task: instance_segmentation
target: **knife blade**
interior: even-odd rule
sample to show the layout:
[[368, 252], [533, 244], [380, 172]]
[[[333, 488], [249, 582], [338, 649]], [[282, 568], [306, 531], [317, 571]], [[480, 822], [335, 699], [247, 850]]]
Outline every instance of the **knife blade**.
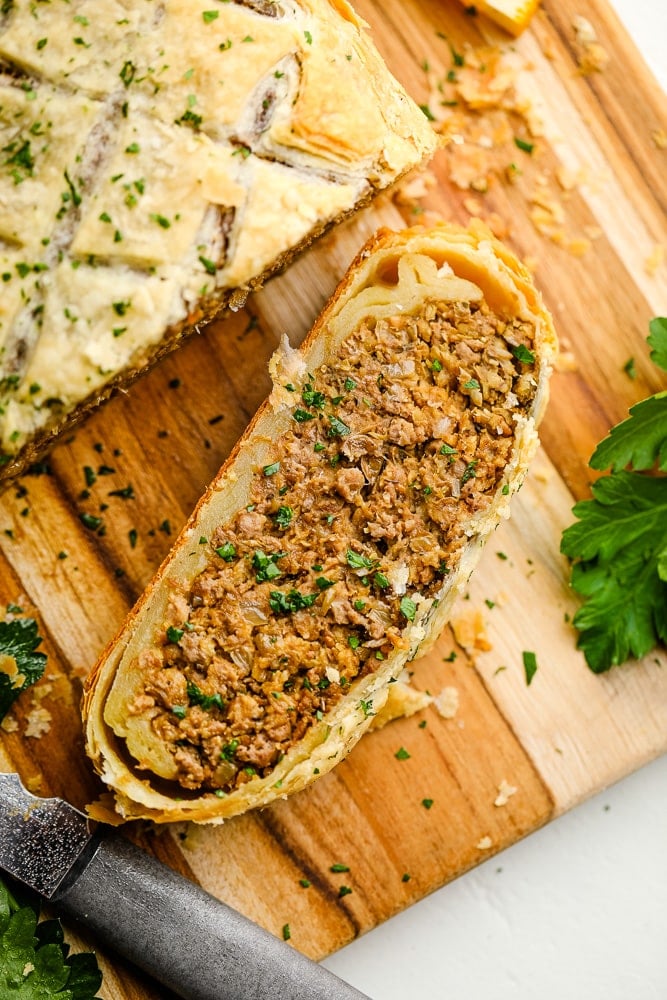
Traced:
[[119, 833], [101, 824], [92, 832], [87, 816], [59, 798], [38, 798], [25, 790], [17, 774], [0, 773], [0, 868], [46, 897], [58, 910], [86, 924], [103, 941], [185, 1000], [369, 1000], [360, 992], [131, 843]]

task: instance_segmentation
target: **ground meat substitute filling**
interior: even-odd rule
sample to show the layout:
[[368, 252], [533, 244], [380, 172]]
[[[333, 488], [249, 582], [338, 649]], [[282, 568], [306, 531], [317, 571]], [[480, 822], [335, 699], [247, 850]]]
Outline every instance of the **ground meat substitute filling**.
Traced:
[[211, 560], [186, 593], [173, 596], [169, 614], [178, 624], [164, 627], [155, 646], [139, 655], [145, 684], [129, 711], [150, 716], [154, 730], [172, 753], [183, 788], [229, 791], [257, 775], [267, 775], [285, 753], [340, 699], [354, 679], [367, 674], [398, 644], [413, 609], [414, 594], [433, 597], [458, 563], [470, 515], [485, 508], [499, 487], [513, 448], [516, 416], [528, 413], [535, 391], [532, 323], [516, 319], [500, 319], [483, 302], [426, 304], [419, 316], [400, 316], [361, 325], [341, 346], [335, 365], [325, 364], [299, 386], [285, 386], [294, 396], [290, 429], [274, 443], [272, 462], [254, 475], [249, 505], [210, 538]]

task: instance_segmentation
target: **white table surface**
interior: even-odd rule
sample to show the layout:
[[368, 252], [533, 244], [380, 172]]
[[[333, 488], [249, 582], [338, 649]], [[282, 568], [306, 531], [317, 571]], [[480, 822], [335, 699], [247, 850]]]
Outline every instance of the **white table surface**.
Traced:
[[[419, 903], [325, 960], [324, 965], [376, 1000], [576, 1000], [667, 1000], [667, 757], [662, 757]], [[661, 85], [667, 90], [667, 3], [663, 0], [611, 0]], [[586, 17], [589, 5], [582, 0], [580, 13]]]

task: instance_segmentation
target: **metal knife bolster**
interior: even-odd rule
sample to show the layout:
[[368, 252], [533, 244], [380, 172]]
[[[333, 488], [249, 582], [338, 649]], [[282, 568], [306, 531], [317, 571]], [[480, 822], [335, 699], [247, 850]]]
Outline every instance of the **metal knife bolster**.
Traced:
[[50, 899], [68, 876], [94, 852], [97, 840], [85, 815], [61, 799], [36, 797], [25, 789], [16, 773], [0, 773], [0, 868], [46, 897]]

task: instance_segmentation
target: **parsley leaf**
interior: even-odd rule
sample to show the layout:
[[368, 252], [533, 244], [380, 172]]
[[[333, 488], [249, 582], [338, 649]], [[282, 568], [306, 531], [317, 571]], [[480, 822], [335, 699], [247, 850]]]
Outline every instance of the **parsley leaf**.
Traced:
[[9, 998], [16, 995], [17, 1000], [48, 1000], [52, 998], [67, 1000], [94, 1000], [103, 979], [93, 953], [69, 954], [69, 947], [64, 941], [60, 920], [55, 919], [38, 922], [39, 904], [36, 896], [26, 894], [20, 901], [0, 879], [0, 953], [2, 960], [0, 967], [0, 995]]
[[609, 434], [596, 448], [590, 461], [591, 468], [600, 470], [610, 468], [615, 471], [630, 465], [637, 470], [644, 470], [652, 468], [657, 459], [660, 471], [667, 471], [667, 391], [663, 391], [644, 400], [631, 407], [629, 417], [611, 430]]
[[46, 654], [34, 651], [43, 642], [38, 633], [36, 620], [30, 618], [18, 618], [11, 621], [0, 621], [0, 699], [0, 719], [4, 718], [13, 703], [23, 690], [38, 681], [44, 672], [46, 661]]
[[[667, 471], [667, 390], [648, 397], [629, 409], [630, 416], [611, 430], [609, 435], [599, 444], [590, 460], [591, 468], [602, 470], [610, 468], [614, 471], [625, 468], [630, 465], [636, 470], [652, 469], [657, 460], [659, 471]], [[648, 344], [652, 348], [651, 359], [659, 367], [667, 372], [667, 318], [657, 316], [649, 324]]]
[[[578, 647], [583, 650], [589, 668], [598, 674], [632, 657], [641, 658], [661, 643], [667, 646], [667, 477], [658, 474], [667, 471], [667, 391], [663, 391], [631, 407], [629, 418], [617, 425], [596, 449], [590, 461], [592, 468], [613, 470], [592, 485], [592, 499], [576, 503], [572, 512], [579, 520], [562, 532], [561, 551], [574, 560], [570, 580], [572, 588], [585, 599], [572, 622], [579, 632]], [[667, 319], [657, 317], [649, 323], [651, 359], [667, 372]]]
[[650, 357], [653, 362], [659, 367], [667, 372], [667, 317], [656, 317], [650, 322], [649, 326], [650, 334], [648, 338], [648, 343], [652, 350]]
[[572, 511], [580, 520], [565, 530], [562, 537], [561, 552], [578, 559], [572, 569], [571, 586], [587, 600], [576, 614], [572, 622], [580, 633], [578, 645], [584, 651], [588, 665], [597, 674], [632, 657], [645, 656], [659, 642], [667, 643], [667, 479], [644, 476], [637, 473], [623, 471], [602, 478], [592, 487], [593, 499], [577, 503]]

